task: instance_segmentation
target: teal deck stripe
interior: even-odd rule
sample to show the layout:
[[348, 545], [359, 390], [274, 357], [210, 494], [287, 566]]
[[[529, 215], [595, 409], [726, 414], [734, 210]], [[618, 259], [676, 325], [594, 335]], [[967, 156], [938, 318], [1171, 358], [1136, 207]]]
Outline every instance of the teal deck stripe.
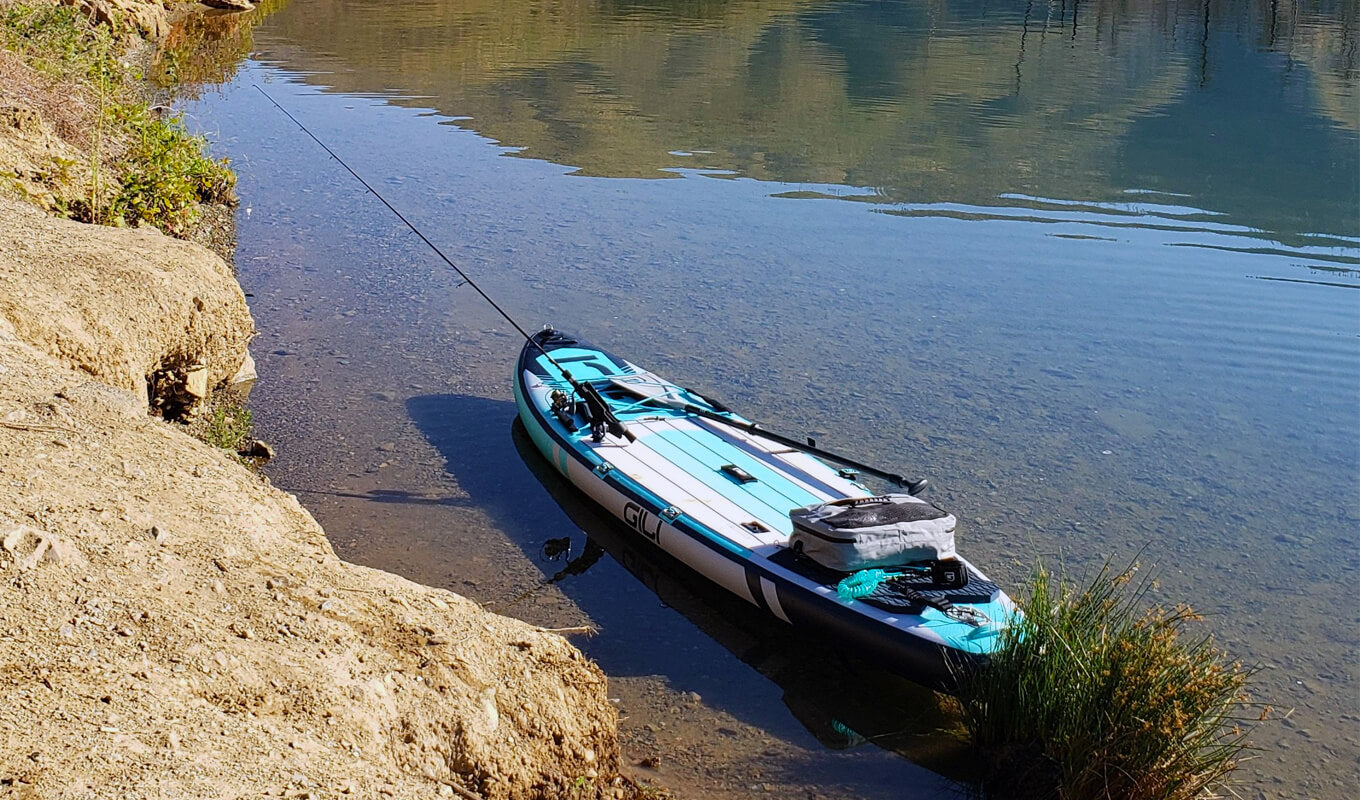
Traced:
[[[740, 485], [745, 489], [785, 515], [792, 509], [822, 501], [819, 497], [800, 486], [788, 477], [740, 448], [706, 430], [697, 428], [690, 431], [669, 431], [653, 434], [666, 438], [714, 472], [726, 464], [733, 464], [745, 470], [758, 480], [754, 483]], [[719, 473], [718, 478], [729, 483], [733, 481]]]
[[[559, 348], [552, 351], [552, 358], [568, 370], [577, 381], [591, 381], [623, 374], [598, 351], [578, 348]], [[552, 375], [560, 375], [560, 371], [544, 355], [538, 355], [538, 364]], [[590, 360], [574, 361], [570, 359], [590, 357]]]
[[[786, 511], [824, 500], [797, 483], [787, 474], [776, 469], [766, 461], [755, 456], [740, 446], [701, 427], [697, 427], [690, 431], [676, 431], [675, 435], [684, 436], [696, 446], [720, 459], [713, 467], [717, 468], [730, 463], [745, 470], [767, 487], [782, 496], [781, 504], [787, 504]], [[692, 452], [694, 448], [686, 448]]]
[[668, 431], [652, 433], [640, 441], [681, 470], [751, 514], [752, 518], [788, 536], [793, 530], [787, 513], [794, 507], [787, 497], [761, 481], [741, 485], [718, 471], [725, 463], [734, 463], [736, 454], [735, 449], [728, 460], [709, 450], [694, 447], [690, 438], [681, 432]]

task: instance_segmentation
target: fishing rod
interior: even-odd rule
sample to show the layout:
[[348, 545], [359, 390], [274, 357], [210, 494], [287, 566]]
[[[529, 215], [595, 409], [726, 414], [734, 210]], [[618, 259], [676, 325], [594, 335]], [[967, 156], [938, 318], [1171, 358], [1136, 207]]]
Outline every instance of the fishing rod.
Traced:
[[636, 442], [636, 437], [617, 417], [593, 385], [578, 382], [565, 367], [555, 360], [539, 341], [525, 331], [506, 311], [451, 259], [446, 255], [407, 218], [337, 154], [259, 85], [255, 84], [255, 88], [333, 158], [396, 216], [468, 284], [528, 342], [534, 345], [551, 364], [559, 370], [570, 385], [586, 402], [587, 406], [604, 422], [610, 434]]
[[[470, 286], [528, 342], [538, 349], [542, 354], [563, 376], [575, 392], [583, 398], [592, 415], [603, 421], [610, 435], [632, 442], [637, 438], [619, 419], [593, 385], [577, 381], [565, 367], [552, 357], [540, 341], [526, 332], [511, 316], [464, 271], [395, 207], [327, 145], [256, 83], [257, 90], [343, 167], [413, 232]], [[910, 480], [899, 474], [888, 472], [821, 448], [767, 430], [754, 423], [746, 423], [688, 404], [683, 404], [683, 410], [691, 414], [726, 424], [807, 453], [840, 463], [906, 488], [914, 496], [923, 490], [928, 482], [924, 479]], [[725, 406], [704, 398], [719, 410], [725, 410]]]

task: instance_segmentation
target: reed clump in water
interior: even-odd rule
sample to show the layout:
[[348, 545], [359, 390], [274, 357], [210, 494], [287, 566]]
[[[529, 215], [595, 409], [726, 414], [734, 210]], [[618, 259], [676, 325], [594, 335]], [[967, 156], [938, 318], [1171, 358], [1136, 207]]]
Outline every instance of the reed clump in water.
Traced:
[[962, 678], [960, 697], [964, 721], [972, 742], [988, 763], [982, 795], [1032, 798], [1152, 800], [1185, 800], [1205, 796], [1225, 782], [1246, 747], [1246, 686], [1253, 670], [1229, 660], [1208, 636], [1192, 635], [1187, 626], [1199, 617], [1183, 604], [1170, 610], [1147, 604], [1150, 580], [1133, 581], [1136, 565], [1116, 574], [1107, 564], [1089, 585], [1079, 589], [1038, 566], [1021, 605], [1024, 615], [1003, 634], [1003, 643], [988, 665]]

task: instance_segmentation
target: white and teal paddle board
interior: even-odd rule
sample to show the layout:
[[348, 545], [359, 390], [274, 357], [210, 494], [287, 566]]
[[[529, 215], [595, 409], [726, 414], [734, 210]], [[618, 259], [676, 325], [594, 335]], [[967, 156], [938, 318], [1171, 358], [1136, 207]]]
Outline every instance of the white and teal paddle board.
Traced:
[[[905, 577], [884, 583], [873, 595], [852, 599], [843, 598], [836, 587], [848, 574], [829, 570], [790, 549], [791, 510], [821, 502], [873, 495], [851, 475], [801, 450], [761, 435], [748, 421], [709, 399], [568, 335], [546, 329], [527, 341], [518, 361], [514, 390], [520, 418], [538, 449], [569, 480], [641, 537], [709, 580], [780, 621], [843, 644], [905, 676], [931, 686], [948, 688], [963, 669], [988, 657], [1015, 608], [1009, 597], [965, 559], [967, 585], [948, 589]], [[612, 412], [611, 426], [601, 419], [600, 401]], [[922, 596], [947, 602], [921, 603]]]

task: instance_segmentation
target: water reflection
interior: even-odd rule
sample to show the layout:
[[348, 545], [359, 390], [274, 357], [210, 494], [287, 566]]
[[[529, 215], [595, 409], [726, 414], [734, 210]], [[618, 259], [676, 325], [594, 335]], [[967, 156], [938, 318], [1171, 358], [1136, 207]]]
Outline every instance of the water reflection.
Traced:
[[[635, 535], [599, 509], [546, 464], [515, 417], [514, 403], [464, 395], [427, 395], [410, 398], [406, 407], [419, 431], [444, 458], [450, 474], [472, 505], [490, 513], [497, 528], [542, 570], [540, 579], [496, 606], [507, 613], [532, 617], [529, 607], [552, 587], [560, 589], [600, 632], [575, 643], [615, 679], [652, 672], [664, 663], [668, 678], [679, 686], [696, 687], [708, 706], [793, 739], [788, 724], [794, 721], [822, 747], [845, 751], [873, 744], [850, 761], [825, 759], [816, 766], [828, 784], [848, 786], [845, 797], [932, 798], [945, 782], [911, 765], [917, 764], [957, 782], [968, 779], [967, 755], [944, 697], [841, 653], [835, 646], [808, 633], [773, 624], [756, 609], [711, 586], [665, 554], [636, 542]], [[791, 781], [805, 780], [810, 765], [775, 749], [761, 755], [769, 774], [787, 773]], [[750, 697], [764, 693], [765, 680], [774, 684], [788, 716]], [[523, 491], [523, 481], [531, 475], [547, 490], [541, 495]], [[685, 733], [690, 742], [712, 741], [712, 731], [700, 729]], [[919, 785], [921, 791], [903, 793], [892, 786]], [[407, 498], [382, 495], [378, 502], [408, 502]], [[678, 657], [705, 648], [704, 658]]]
[[168, 35], [158, 42], [147, 71], [147, 78], [156, 85], [172, 91], [186, 90], [192, 93], [202, 84], [221, 83], [229, 80], [251, 49], [253, 29], [285, 5], [290, 0], [258, 0], [253, 9], [244, 12], [232, 11], [201, 10], [184, 14], [177, 19]]
[[[946, 698], [858, 659], [848, 658], [832, 643], [773, 623], [753, 608], [715, 587], [663, 552], [639, 542], [635, 533], [598, 509], [544, 460], [518, 421], [512, 435], [520, 458], [580, 532], [582, 554], [546, 580], [557, 581], [568, 575], [581, 575], [606, 552], [642, 585], [749, 666], [782, 688], [782, 701], [796, 720], [825, 747], [842, 750], [872, 743], [961, 783], [968, 780], [968, 751], [959, 735], [960, 723]], [[664, 642], [615, 643], [611, 646], [664, 647]], [[592, 587], [582, 585], [573, 594], [589, 593]]]
[[1360, 234], [1356, 5], [1345, 2], [1100, 2], [998, 3], [901, 0], [894, 2], [661, 2], [564, 5], [543, 0], [449, 3], [323, 0], [297, 3], [281, 14], [258, 48], [261, 59], [324, 74], [319, 81], [342, 92], [394, 91], [436, 108], [523, 155], [575, 166], [583, 175], [664, 177], [668, 167], [719, 169], [764, 180], [876, 187], [874, 198], [889, 202], [1023, 205], [1026, 196], [1120, 203], [1128, 189], [1177, 194], [1193, 205], [1291, 242], [1306, 233]]

